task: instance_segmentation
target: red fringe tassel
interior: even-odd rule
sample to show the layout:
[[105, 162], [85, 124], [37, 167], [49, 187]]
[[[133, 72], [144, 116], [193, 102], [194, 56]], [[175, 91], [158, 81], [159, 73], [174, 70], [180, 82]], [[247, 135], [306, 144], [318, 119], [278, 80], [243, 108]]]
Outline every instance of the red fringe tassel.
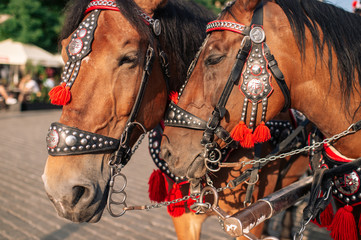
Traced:
[[178, 104], [178, 92], [172, 91], [171, 93], [170, 91], [169, 98], [169, 99], [175, 103], [176, 104]]
[[168, 192], [167, 191], [166, 180], [162, 172], [158, 169], [159, 170], [153, 170], [148, 182], [149, 187], [148, 190], [150, 200], [156, 202], [161, 202], [165, 200], [167, 196]]
[[231, 133], [231, 137], [236, 141], [243, 141], [244, 139], [245, 134], [248, 132], [246, 124], [242, 121], [241, 121], [232, 129]]
[[244, 148], [250, 148], [254, 147], [254, 144], [263, 142], [268, 141], [271, 137], [270, 131], [263, 121], [259, 124], [252, 135], [252, 129], [249, 129], [243, 121], [241, 121], [232, 129], [231, 133], [231, 137], [236, 141], [239, 141], [240, 145]]
[[66, 84], [64, 81], [62, 84], [55, 87], [48, 93], [49, 96], [52, 104], [57, 105], [65, 105], [70, 102], [71, 98], [71, 96], [70, 87], [66, 86]]
[[[167, 206], [167, 209], [170, 216], [174, 217], [178, 217], [184, 214], [185, 212], [185, 206], [184, 202], [178, 202], [180, 203], [171, 204]], [[174, 183], [172, 188], [167, 198], [167, 201], [172, 201], [179, 198], [182, 198], [183, 196], [179, 186], [177, 183]]]
[[262, 121], [257, 127], [254, 132], [253, 134], [254, 142], [259, 143], [265, 142], [269, 140], [271, 137], [270, 129], [266, 126], [264, 122]]
[[357, 240], [358, 238], [357, 228], [356, 223], [354, 217], [352, 213], [353, 209], [353, 207], [349, 205], [346, 205], [338, 210], [329, 228], [331, 231], [331, 237], [335, 240]]

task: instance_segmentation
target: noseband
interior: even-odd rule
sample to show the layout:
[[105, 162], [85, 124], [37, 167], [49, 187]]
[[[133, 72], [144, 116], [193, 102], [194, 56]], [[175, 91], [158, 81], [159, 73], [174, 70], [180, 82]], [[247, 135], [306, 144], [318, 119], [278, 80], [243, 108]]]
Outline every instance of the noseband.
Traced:
[[[231, 133], [225, 130], [220, 124], [227, 111], [225, 107], [234, 86], [238, 86], [241, 74], [243, 78], [243, 82], [239, 87], [245, 97], [241, 121], [245, 121], [247, 106], [248, 102], [252, 102], [252, 108], [250, 120], [250, 126], [253, 130], [256, 122], [257, 108], [258, 103], [262, 101], [262, 121], [265, 121], [267, 105], [267, 99], [273, 91], [270, 80], [271, 76], [270, 71], [276, 80], [283, 93], [285, 100], [284, 111], [290, 107], [290, 97], [289, 90], [284, 80], [284, 77], [278, 66], [265, 41], [265, 33], [263, 29], [263, 4], [260, 4], [254, 12], [250, 26], [246, 26], [238, 23], [222, 20], [218, 20], [211, 22], [207, 25], [207, 34], [216, 31], [230, 31], [240, 34], [244, 36], [243, 40], [227, 82], [218, 102], [208, 122], [190, 113], [178, 106], [173, 102], [170, 103], [165, 116], [166, 118], [164, 122], [166, 126], [179, 127], [204, 131], [201, 143], [205, 148], [203, 154], [206, 167], [211, 171], [218, 171], [220, 168], [213, 169], [208, 166], [217, 163], [221, 160], [220, 150], [218, 145], [214, 140], [214, 134], [226, 144], [227, 148], [238, 148], [238, 143], [231, 137]], [[188, 76], [190, 76], [199, 55], [199, 52], [190, 68]], [[179, 97], [181, 96], [182, 92], [180, 92]]]

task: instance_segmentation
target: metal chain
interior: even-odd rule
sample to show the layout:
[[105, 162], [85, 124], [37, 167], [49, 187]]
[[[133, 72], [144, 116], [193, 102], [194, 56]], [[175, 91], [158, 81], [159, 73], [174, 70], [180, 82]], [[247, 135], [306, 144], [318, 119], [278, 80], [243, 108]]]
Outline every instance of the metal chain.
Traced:
[[303, 147], [304, 148], [294, 150], [286, 153], [283, 153], [278, 155], [257, 159], [252, 160], [244, 162], [243, 161], [243, 166], [248, 165], [253, 165], [257, 163], [261, 163], [259, 164], [265, 163], [269, 161], [272, 161], [294, 155], [311, 150], [311, 149], [318, 148], [324, 144], [336, 140], [345, 136], [352, 133], [355, 133], [356, 131], [352, 129], [354, 125], [353, 123], [348, 129], [344, 131], [329, 138], [327, 138], [320, 142], [317, 142], [312, 145]]
[[[318, 148], [324, 144], [336, 140], [345, 136], [357, 132], [353, 128], [355, 124], [351, 124], [349, 128], [346, 130], [329, 138], [324, 139], [323, 141], [314, 143], [313, 145], [307, 146], [303, 148], [294, 150], [289, 152], [274, 156], [266, 158], [262, 158], [255, 160], [251, 160], [243, 163], [243, 165], [252, 165], [258, 163], [264, 163], [270, 161], [274, 161], [281, 158], [298, 154], [302, 152], [308, 151], [314, 148]], [[200, 196], [200, 192], [196, 194], [186, 195], [185, 197], [176, 199], [171, 201], [166, 201], [158, 203], [151, 205], [144, 205], [140, 208], [133, 207], [129, 207], [127, 210], [141, 209], [150, 210], [150, 209], [159, 208], [184, 201], [186, 201], [191, 198], [191, 199], [196, 200]], [[216, 189], [217, 193], [221, 192], [227, 189], [233, 189], [229, 182], [225, 187], [221, 187]], [[141, 141], [144, 137], [143, 135]], [[209, 194], [207, 192], [205, 195]]]
[[145, 135], [148, 133], [143, 133], [139, 138], [139, 139], [135, 145], [134, 144], [133, 148], [131, 152], [131, 154], [132, 156], [139, 147], [145, 137]]

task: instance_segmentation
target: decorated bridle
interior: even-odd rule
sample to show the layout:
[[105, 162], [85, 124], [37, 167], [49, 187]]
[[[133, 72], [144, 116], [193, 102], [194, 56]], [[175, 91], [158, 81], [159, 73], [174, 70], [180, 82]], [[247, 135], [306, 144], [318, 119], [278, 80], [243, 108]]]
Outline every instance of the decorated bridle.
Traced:
[[[112, 216], [120, 216], [126, 211], [116, 214], [110, 208], [111, 204], [126, 206], [125, 201], [117, 202], [113, 201], [111, 197], [112, 193], [124, 193], [124, 188], [119, 192], [113, 188], [114, 181], [117, 176], [121, 177], [126, 181], [125, 176], [119, 172], [129, 161], [137, 146], [132, 149], [130, 145], [130, 137], [135, 126], [139, 126], [144, 132], [139, 141], [141, 141], [146, 131], [145, 127], [140, 123], [135, 121], [138, 114], [149, 78], [155, 56], [154, 48], [149, 44], [147, 49], [142, 78], [135, 102], [124, 130], [119, 140], [117, 139], [102, 135], [82, 130], [62, 124], [58, 122], [52, 123], [47, 136], [48, 154], [52, 156], [62, 156], [86, 154], [99, 153], [112, 153], [109, 163], [111, 170], [110, 190], [108, 197], [108, 210]], [[68, 59], [62, 74], [62, 84], [52, 89], [49, 93], [52, 104], [65, 105], [71, 101], [71, 95], [70, 90], [77, 77], [82, 61], [91, 51], [91, 47], [99, 15], [102, 10], [107, 10], [120, 11], [116, 4], [115, 0], [107, 0], [99, 1], [93, 0], [89, 4], [84, 14], [90, 13], [88, 17], [82, 21], [72, 35], [71, 40], [66, 49]], [[168, 89], [169, 76], [167, 56], [161, 49], [158, 38], [161, 33], [161, 28], [160, 21], [149, 16], [138, 8], [136, 10], [139, 16], [151, 28], [156, 41], [160, 63], [166, 84]]]
[[[222, 155], [218, 145], [214, 140], [214, 135], [226, 143], [226, 148], [237, 148], [239, 144], [243, 147], [248, 148], [253, 147], [255, 143], [264, 142], [270, 139], [270, 133], [265, 123], [268, 98], [273, 90], [271, 83], [271, 74], [274, 76], [283, 93], [285, 100], [284, 111], [290, 107], [290, 97], [289, 90], [284, 80], [284, 77], [278, 66], [265, 41], [266, 36], [262, 26], [263, 24], [263, 4], [261, 3], [255, 10], [252, 19], [251, 26], [247, 26], [234, 22], [223, 20], [218, 20], [210, 22], [207, 26], [207, 34], [216, 31], [231, 31], [243, 35], [244, 37], [229, 77], [216, 106], [208, 122], [190, 113], [178, 106], [173, 102], [170, 103], [166, 113], [166, 118], [164, 122], [166, 126], [179, 127], [204, 131], [201, 143], [205, 148], [202, 154], [205, 160], [206, 167], [211, 171], [218, 171], [220, 167], [209, 167], [213, 165], [218, 165]], [[245, 95], [240, 122], [231, 132], [226, 131], [220, 124], [227, 111], [226, 104], [234, 86], [238, 86], [240, 77], [242, 82], [239, 86], [240, 91]], [[262, 102], [262, 111], [261, 122], [256, 128], [257, 110], [259, 102]], [[246, 126], [247, 107], [250, 102], [252, 105], [249, 122], [249, 127]], [[193, 70], [199, 54], [189, 68], [188, 78]], [[182, 95], [181, 91], [178, 98]], [[181, 90], [186, 86], [183, 85]]]

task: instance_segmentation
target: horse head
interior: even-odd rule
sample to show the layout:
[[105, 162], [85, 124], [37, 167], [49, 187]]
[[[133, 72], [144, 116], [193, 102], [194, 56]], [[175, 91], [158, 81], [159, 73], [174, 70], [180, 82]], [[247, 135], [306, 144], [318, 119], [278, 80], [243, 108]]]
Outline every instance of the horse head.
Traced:
[[[267, 60], [264, 55], [263, 38], [257, 45], [251, 43], [250, 33], [252, 38], [259, 34], [267, 36], [267, 41], [278, 41], [270, 36], [272, 30], [269, 26], [267, 15], [278, 14], [279, 9], [273, 4], [268, 3], [260, 8], [261, 1], [235, 1], [232, 5], [227, 7], [222, 13], [218, 20], [209, 23], [207, 27], [208, 36], [204, 43], [189, 72], [189, 78], [177, 105], [171, 103], [166, 116], [164, 138], [162, 144], [162, 157], [168, 161], [169, 168], [177, 175], [186, 176], [190, 178], [199, 178], [205, 174], [207, 170], [205, 160], [207, 153], [205, 147], [212, 145], [212, 153], [220, 156], [220, 152], [214, 150], [233, 144], [229, 134], [240, 121], [244, 122], [249, 127], [250, 131], [255, 129], [261, 122], [265, 122], [276, 115], [283, 107], [286, 101], [280, 89], [274, 81], [269, 83], [270, 73], [266, 66]], [[250, 75], [246, 95], [238, 85], [241, 74], [245, 76]], [[253, 23], [254, 19], [253, 14], [257, 8], [267, 12], [264, 21]], [[285, 15], [280, 13], [276, 20], [284, 25]], [[244, 61], [250, 54], [255, 55], [253, 63]], [[263, 109], [265, 104], [260, 104], [264, 99], [268, 100], [267, 114]], [[254, 95], [258, 95], [254, 102], [250, 100]], [[179, 119], [183, 120], [185, 124], [176, 121], [179, 114]], [[246, 117], [246, 111], [251, 114]], [[217, 135], [213, 141], [213, 134]], [[181, 119], [180, 115], [187, 117]], [[255, 73], [249, 73], [253, 69]], [[254, 52], [250, 53], [252, 47]], [[211, 134], [205, 133], [209, 130]], [[242, 73], [247, 68], [247, 72]], [[180, 140], [182, 144], [177, 144]], [[256, 45], [258, 49], [256, 54]], [[260, 30], [257, 34], [256, 30]], [[217, 130], [219, 134], [215, 134]]]
[[[53, 123], [50, 128], [47, 140], [49, 154], [43, 176], [46, 192], [53, 203], [59, 215], [75, 222], [95, 222], [100, 219], [107, 200], [110, 178], [119, 175], [121, 169], [129, 160], [133, 152], [132, 147], [140, 135], [153, 128], [160, 122], [164, 114], [169, 92], [178, 88], [186, 71], [185, 66], [191, 61], [189, 56], [180, 57], [182, 51], [196, 52], [204, 36], [198, 33], [195, 38], [185, 42], [186, 31], [198, 31], [204, 20], [200, 8], [194, 8], [194, 12], [187, 10], [183, 1], [168, 3], [164, 0], [140, 1], [121, 1], [109, 0], [107, 1], [76, 1], [68, 8], [67, 19], [64, 27], [62, 45], [62, 56], [66, 63], [62, 77], [62, 83], [50, 92], [52, 103], [64, 105], [61, 117], [58, 123]], [[180, 23], [189, 25], [188, 30], [178, 30], [173, 36], [165, 30], [166, 23], [158, 20], [156, 15], [174, 22], [180, 17], [175, 14], [180, 9], [190, 18]], [[189, 46], [187, 50], [179, 46]], [[170, 37], [176, 38], [172, 43]]]

